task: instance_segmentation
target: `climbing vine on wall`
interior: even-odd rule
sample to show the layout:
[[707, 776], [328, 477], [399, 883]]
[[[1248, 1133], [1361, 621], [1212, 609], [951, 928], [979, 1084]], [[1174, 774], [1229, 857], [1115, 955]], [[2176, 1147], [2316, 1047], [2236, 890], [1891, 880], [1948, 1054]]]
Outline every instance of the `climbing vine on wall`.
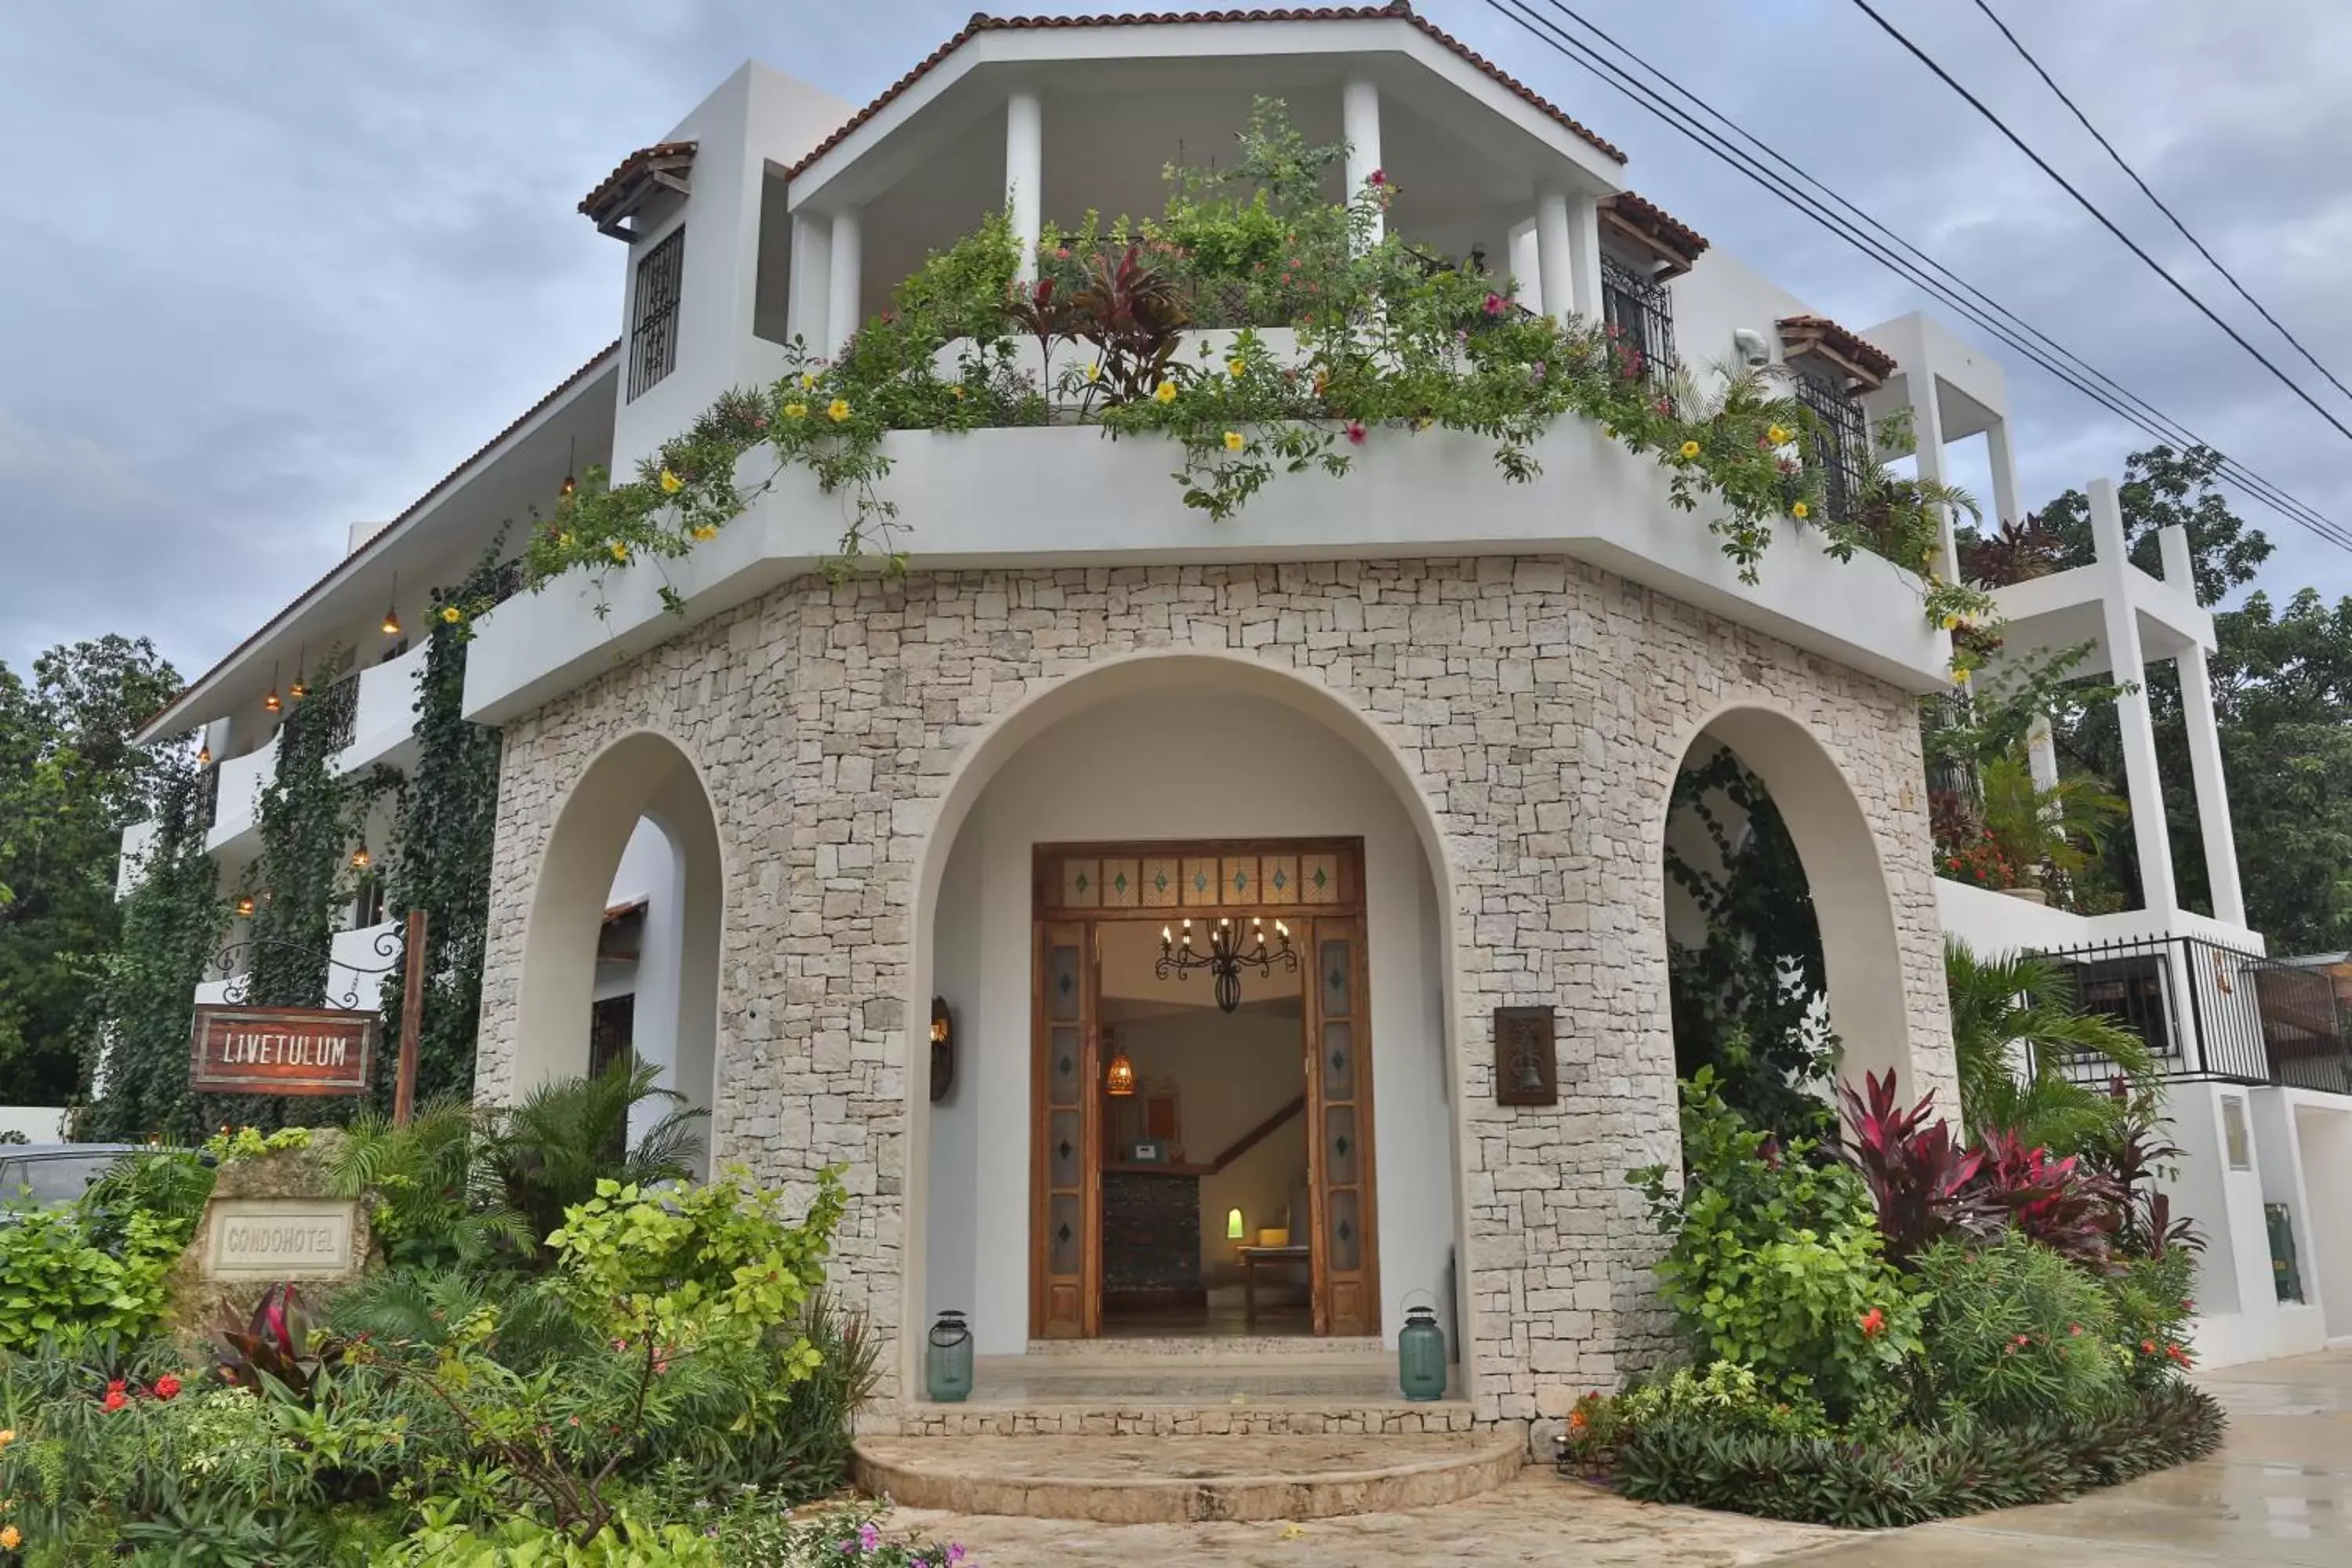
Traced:
[[160, 763], [153, 835], [135, 887], [122, 905], [122, 942], [107, 959], [100, 994], [100, 1016], [84, 1075], [92, 1090], [76, 1120], [76, 1137], [108, 1142], [142, 1142], [152, 1137], [184, 1142], [200, 1134], [202, 1125], [189, 1084], [189, 1043], [194, 988], [202, 978], [227, 912], [204, 842], [208, 823], [204, 776], [184, 755]]
[[1834, 1063], [1835, 1044], [1820, 1016], [1827, 978], [1821, 938], [1806, 873], [1786, 826], [1762, 782], [1727, 748], [1678, 773], [1673, 795], [1674, 816], [1698, 823], [1713, 847], [1712, 864], [1686, 859], [1669, 841], [1664, 864], [1669, 880], [1688, 894], [1705, 922], [1705, 937], [1696, 944], [1669, 940], [1669, 980], [1678, 1076], [1687, 1078], [1702, 1066], [1712, 1066], [1727, 1101], [1783, 1135], [1818, 1136], [1829, 1118], [1823, 1087]]
[[[495, 544], [471, 575], [457, 588], [436, 594], [415, 710], [418, 760], [399, 804], [387, 887], [387, 915], [398, 919], [414, 908], [427, 913], [429, 969], [418, 1050], [417, 1091], [419, 1102], [441, 1093], [471, 1093], [501, 753], [500, 733], [462, 717], [465, 664], [472, 617], [511, 589], [512, 570], [499, 566]], [[404, 977], [397, 971], [386, 979], [382, 994], [386, 1084], [399, 1047]]]

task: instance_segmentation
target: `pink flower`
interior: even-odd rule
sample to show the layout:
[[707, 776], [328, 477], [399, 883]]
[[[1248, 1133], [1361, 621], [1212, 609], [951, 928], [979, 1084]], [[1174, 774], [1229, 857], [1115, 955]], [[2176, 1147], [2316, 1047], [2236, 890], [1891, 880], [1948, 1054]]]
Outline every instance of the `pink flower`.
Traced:
[[860, 1550], [865, 1552], [872, 1552], [878, 1548], [880, 1539], [878, 1528], [869, 1520], [858, 1527], [857, 1535]]
[[1490, 317], [1501, 314], [1507, 303], [1498, 294], [1491, 292], [1486, 296], [1483, 307], [1485, 313]]
[[1367, 183], [1375, 188], [1384, 186], [1387, 183], [1387, 177], [1383, 168], [1375, 168], [1368, 177]]
[[1352, 445], [1362, 446], [1368, 437], [1366, 428], [1361, 422], [1350, 420], [1346, 426], [1346, 437]]

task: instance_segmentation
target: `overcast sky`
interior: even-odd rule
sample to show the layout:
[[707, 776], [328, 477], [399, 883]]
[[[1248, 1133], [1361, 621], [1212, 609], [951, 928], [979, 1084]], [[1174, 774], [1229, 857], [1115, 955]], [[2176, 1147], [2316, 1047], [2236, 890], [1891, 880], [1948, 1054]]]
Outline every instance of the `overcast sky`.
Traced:
[[[623, 250], [574, 214], [573, 203], [628, 150], [653, 141], [747, 55], [863, 103], [961, 26], [971, 2], [468, 0], [8, 0], [0, 37], [0, 139], [17, 171], [0, 258], [0, 658], [19, 668], [41, 647], [112, 631], [152, 635], [186, 675], [202, 669], [329, 566], [352, 521], [387, 519], [616, 333]], [[2035, 324], [2288, 491], [2352, 526], [2352, 447], [2168, 290], [1845, 0], [1571, 0], [1580, 10]], [[2154, 186], [2333, 371], [2352, 381], [2352, 7], [2336, 0], [1991, 0]], [[1927, 302], [1475, 0], [1423, 0], [1419, 8], [1628, 151], [1633, 186], [1850, 327]], [[1885, 10], [2218, 307], [2225, 293], [1962, 0], [1879, 0]], [[2006, 355], [2028, 504], [2120, 465], [2145, 438], [2048, 377]], [[2352, 557], [2249, 505], [2279, 546], [2264, 585], [2352, 594]], [[1005, 10], [1105, 9], [1043, 1]]]

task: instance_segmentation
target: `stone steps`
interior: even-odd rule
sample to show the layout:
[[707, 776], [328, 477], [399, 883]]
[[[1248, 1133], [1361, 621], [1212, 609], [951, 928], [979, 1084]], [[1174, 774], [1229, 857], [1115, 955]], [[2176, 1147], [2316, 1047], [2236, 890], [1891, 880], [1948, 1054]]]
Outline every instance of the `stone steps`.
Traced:
[[[1347, 1435], [1255, 1429], [1208, 1433], [1083, 1431], [1089, 1435], [875, 1436], [857, 1441], [856, 1476], [861, 1488], [907, 1508], [1114, 1523], [1295, 1521], [1420, 1509], [1476, 1497], [1506, 1484], [1525, 1463], [1525, 1436], [1514, 1427], [1469, 1430], [1468, 1407], [1461, 1405], [1462, 1430], [1404, 1429]], [[1447, 1405], [1399, 1405], [1399, 1414], [1452, 1418]], [[1195, 1419], [1274, 1414], [1269, 1406], [1246, 1411], [1191, 1413]]]
[[966, 1404], [913, 1404], [869, 1418], [880, 1436], [955, 1438], [992, 1437], [1349, 1436], [1465, 1435], [1474, 1431], [1473, 1406], [1465, 1400], [1426, 1402], [1326, 1395], [1274, 1396], [1224, 1401], [1196, 1397], [1138, 1397], [1074, 1393], [1063, 1398], [992, 1400], [977, 1397]]

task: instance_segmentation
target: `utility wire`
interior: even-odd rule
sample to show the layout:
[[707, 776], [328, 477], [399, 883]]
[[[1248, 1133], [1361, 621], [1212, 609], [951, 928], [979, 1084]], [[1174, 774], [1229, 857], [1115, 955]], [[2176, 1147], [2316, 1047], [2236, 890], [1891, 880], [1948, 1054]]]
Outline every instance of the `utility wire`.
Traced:
[[2322, 405], [2132, 238], [1967, 88], [1890, 22], [1866, 0], [1852, 2], [1923, 65], [1964, 100], [2150, 269], [2350, 441], [2352, 429]]
[[2261, 303], [2153, 190], [1993, 10], [1987, 0], [1975, 0], [1976, 5], [2111, 159], [2214, 270], [2322, 376], [2339, 392], [2352, 397], [2352, 389], [2328, 370], [2294, 333]]
[[[1877, 235], [1849, 226], [1795, 187], [1787, 178], [1740, 152], [1719, 134], [1519, 0], [1484, 0], [1486, 4], [1555, 50], [1580, 62], [1664, 122], [1887, 268], [1944, 302], [2074, 388], [2160, 441], [2183, 446], [2209, 444], [2021, 320], [1734, 122], [1584, 17], [1555, 0], [1547, 0], [1552, 10], [1565, 16], [1846, 211]], [[2224, 454], [2221, 477], [2249, 496], [2343, 548], [2352, 549], [2352, 534]]]

